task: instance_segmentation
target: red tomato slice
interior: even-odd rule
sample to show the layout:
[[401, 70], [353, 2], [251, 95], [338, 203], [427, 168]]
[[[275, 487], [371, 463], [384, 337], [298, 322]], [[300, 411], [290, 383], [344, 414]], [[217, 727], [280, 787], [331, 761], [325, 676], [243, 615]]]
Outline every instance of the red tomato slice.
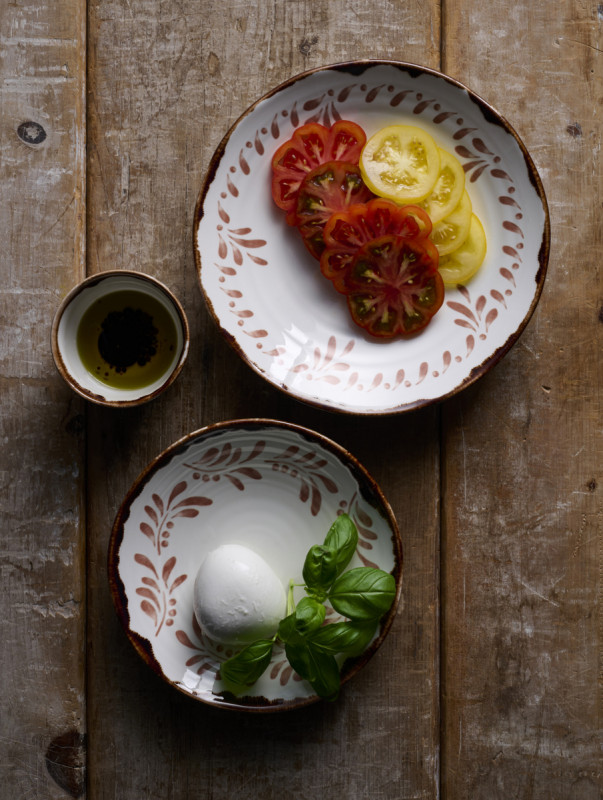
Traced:
[[316, 167], [327, 162], [337, 160], [358, 164], [359, 157], [366, 140], [366, 135], [360, 126], [353, 122], [345, 120], [339, 120], [329, 129], [317, 123], [309, 123], [297, 129], [291, 138], [280, 146], [272, 158], [272, 196], [277, 206], [288, 212], [295, 211], [297, 194], [304, 177]]
[[325, 249], [321, 256], [320, 265], [323, 275], [331, 280], [338, 291], [345, 293], [345, 275], [359, 248], [369, 241], [388, 234], [395, 234], [404, 238], [422, 240], [428, 237], [432, 229], [431, 221], [425, 210], [412, 205], [400, 206], [388, 200], [376, 198], [365, 204], [354, 204], [345, 211], [332, 215], [324, 227], [323, 235]]
[[290, 214], [287, 218], [298, 226], [307, 248], [316, 259], [320, 259], [324, 249], [323, 230], [331, 216], [346, 209], [356, 203], [363, 203], [374, 196], [365, 185], [358, 166], [350, 163], [339, 161], [332, 161], [317, 167], [305, 177], [298, 192], [296, 212], [294, 217]]
[[423, 329], [442, 305], [444, 297], [444, 285], [438, 270], [438, 252], [429, 239], [419, 241], [392, 235], [388, 235], [364, 244], [358, 252], [349, 271], [347, 280], [348, 292], [347, 301], [354, 322], [374, 336], [384, 338], [413, 334]]

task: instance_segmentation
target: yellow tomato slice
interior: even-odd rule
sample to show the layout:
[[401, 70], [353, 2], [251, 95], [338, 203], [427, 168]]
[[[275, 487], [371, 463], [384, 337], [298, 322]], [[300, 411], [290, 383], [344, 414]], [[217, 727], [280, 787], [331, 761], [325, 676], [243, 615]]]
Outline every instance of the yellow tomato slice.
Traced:
[[440, 257], [450, 254], [459, 247], [468, 238], [472, 216], [472, 204], [468, 194], [465, 189], [460, 201], [452, 212], [434, 225], [430, 237], [438, 250]]
[[434, 187], [431, 192], [424, 200], [417, 204], [426, 210], [434, 225], [452, 212], [460, 202], [465, 188], [465, 173], [459, 160], [451, 153], [439, 148], [440, 162], [440, 171]]
[[482, 223], [476, 215], [472, 213], [469, 235], [463, 244], [449, 255], [440, 258], [439, 270], [445, 284], [454, 285], [468, 281], [480, 268], [485, 258], [487, 246], [486, 237]]
[[420, 127], [403, 125], [392, 125], [384, 128], [369, 138], [360, 156], [360, 167], [364, 181], [371, 190], [378, 195], [401, 204], [410, 204], [422, 200], [428, 196], [434, 187], [440, 171], [440, 158], [439, 149], [431, 136]]

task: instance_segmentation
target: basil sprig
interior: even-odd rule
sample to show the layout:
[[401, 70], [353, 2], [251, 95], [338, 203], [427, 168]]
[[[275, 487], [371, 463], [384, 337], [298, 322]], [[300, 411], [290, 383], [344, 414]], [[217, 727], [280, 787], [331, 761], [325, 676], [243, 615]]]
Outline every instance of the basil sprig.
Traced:
[[[366, 648], [374, 636], [380, 619], [390, 608], [395, 598], [396, 588], [393, 576], [379, 569], [364, 567], [355, 568], [345, 571], [357, 548], [358, 534], [355, 524], [347, 514], [341, 514], [332, 525], [322, 545], [314, 545], [307, 554], [302, 571], [306, 595], [295, 606], [293, 600], [293, 582], [290, 583], [286, 617], [279, 624], [277, 632], [273, 638], [259, 640], [249, 645], [221, 665], [220, 674], [225, 683], [236, 693], [240, 693], [256, 682], [270, 664], [274, 644], [277, 638], [284, 642], [286, 658], [300, 677], [308, 681], [319, 696], [331, 700], [337, 699], [340, 687], [340, 670], [336, 656], [342, 654], [347, 657], [358, 655]], [[325, 624], [326, 611], [325, 602], [347, 619], [336, 623]]]

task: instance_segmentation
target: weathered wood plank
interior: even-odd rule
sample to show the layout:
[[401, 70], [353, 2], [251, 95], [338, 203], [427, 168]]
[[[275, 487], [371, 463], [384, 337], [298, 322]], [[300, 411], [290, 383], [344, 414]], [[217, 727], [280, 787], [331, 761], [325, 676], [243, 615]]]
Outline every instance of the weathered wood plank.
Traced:
[[[435, 798], [438, 790], [438, 613], [439, 479], [438, 410], [431, 409], [403, 420], [357, 420], [307, 408], [281, 395], [254, 375], [219, 337], [203, 305], [196, 282], [191, 245], [192, 217], [196, 196], [214, 148], [237, 117], [264, 92], [303, 69], [357, 57], [384, 56], [439, 66], [439, 18], [437, 5], [318, 1], [268, 4], [189, 2], [101, 3], [90, 6], [90, 137], [89, 270], [96, 271], [110, 266], [143, 268], [169, 282], [183, 301], [192, 325], [192, 346], [188, 364], [175, 386], [155, 404], [130, 414], [90, 411], [89, 509], [90, 527], [89, 617], [90, 795], [93, 799], [186, 796], [194, 793], [211, 798], [302, 797]], [[138, 659], [118, 626], [106, 586], [105, 561], [110, 526], [122, 496], [143, 466], [172, 440], [204, 424], [245, 415], [283, 418], [315, 428], [349, 447], [379, 479], [401, 522], [405, 544], [406, 579], [404, 605], [391, 637], [370, 665], [347, 688], [338, 704], [317, 706], [282, 717], [257, 718], [226, 715], [196, 705], [160, 683]]]
[[4, 3], [0, 8], [0, 183], [2, 190], [0, 221], [3, 243], [0, 253], [0, 378], [1, 502], [3, 522], [0, 549], [0, 589], [3, 611], [0, 621], [2, 691], [0, 702], [0, 769], [3, 797], [61, 798], [83, 792], [83, 736], [85, 729], [84, 667], [84, 583], [83, 408], [59, 378], [52, 361], [49, 344], [51, 319], [62, 297], [84, 274], [85, 64], [85, 4], [79, 0], [61, 0], [46, 7], [39, 3]]
[[596, 6], [575, 2], [547, 6], [525, 2], [486, 4], [469, 1], [450, 7], [445, 20], [446, 68], [495, 105], [513, 123], [531, 151], [547, 190], [552, 220], [552, 255], [545, 289], [538, 311], [513, 352], [480, 384], [445, 407], [445, 536], [443, 570], [444, 688], [443, 792], [445, 798], [567, 800], [599, 798], [603, 789], [601, 758], [602, 685], [601, 573], [603, 561], [601, 354], [602, 350], [600, 247], [601, 170], [598, 101], [603, 73], [600, 51], [601, 18]]

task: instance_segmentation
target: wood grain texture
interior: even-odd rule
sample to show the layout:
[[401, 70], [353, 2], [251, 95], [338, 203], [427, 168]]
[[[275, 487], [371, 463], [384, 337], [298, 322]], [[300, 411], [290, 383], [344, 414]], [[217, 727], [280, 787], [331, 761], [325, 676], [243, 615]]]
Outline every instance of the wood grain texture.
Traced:
[[[91, 408], [89, 415], [89, 724], [90, 728], [89, 777], [91, 798], [187, 797], [238, 798], [314, 797], [434, 798], [438, 790], [438, 641], [439, 453], [437, 411], [432, 408], [409, 419], [361, 421], [312, 409], [287, 398], [252, 373], [217, 333], [200, 296], [192, 254], [192, 217], [197, 194], [214, 148], [239, 115], [262, 94], [303, 69], [356, 57], [380, 55], [438, 64], [439, 15], [435, 4], [431, 16], [414, 3], [310, 2], [265, 4], [194, 2], [147, 2], [102, 2], [89, 9], [89, 270], [134, 266], [164, 278], [182, 299], [192, 325], [192, 344], [188, 364], [175, 386], [152, 406], [122, 416]], [[120, 500], [144, 465], [177, 437], [217, 420], [249, 416], [276, 417], [311, 427], [349, 447], [381, 483], [403, 526], [406, 578], [403, 608], [391, 636], [370, 665], [349, 685], [336, 705], [321, 705], [280, 717], [254, 717], [217, 713], [180, 696], [155, 678], [137, 657], [119, 627], [108, 592], [105, 563], [110, 528]], [[400, 47], [399, 25], [414, 32]]]
[[84, 540], [83, 409], [60, 379], [52, 361], [49, 344], [52, 317], [63, 295], [84, 275], [85, 10], [80, 0], [60, 0], [47, 9], [38, 3], [0, 5], [0, 163], [0, 227], [3, 243], [0, 252], [0, 380], [1, 502], [0, 587], [3, 611], [0, 620], [0, 662], [2, 692], [0, 702], [0, 795], [9, 798], [60, 798], [83, 791], [83, 736], [85, 728], [84, 663]]
[[533, 156], [549, 196], [552, 230], [552, 255], [544, 293], [536, 313], [515, 349], [487, 378], [444, 408], [445, 453], [443, 576], [444, 684], [443, 797], [593, 800], [602, 796], [601, 744], [603, 723], [601, 582], [603, 553], [601, 354], [603, 341], [600, 233], [601, 190], [599, 97], [602, 79], [600, 6], [573, 2], [548, 6], [524, 2], [488, 5], [470, 1], [448, 6], [444, 27], [446, 68], [496, 106], [516, 127]]
[[[87, 797], [91, 800], [277, 798], [403, 800], [601, 800], [601, 742], [603, 738], [603, 518], [602, 399], [603, 289], [600, 264], [602, 191], [600, 101], [603, 80], [601, 4], [559, 3], [387, 0], [311, 0], [250, 4], [235, 0], [58, 0], [0, 4], [0, 227], [5, 239], [0, 255], [0, 426], [3, 529], [0, 548], [0, 668], [0, 796], [9, 799]], [[399, 417], [360, 420], [307, 407], [280, 393], [252, 372], [221, 338], [203, 303], [194, 268], [191, 227], [196, 198], [215, 146], [241, 113], [263, 93], [305, 69], [361, 57], [392, 58], [441, 68], [479, 93], [512, 123], [533, 156], [547, 192], [552, 221], [552, 254], [542, 300], [517, 345], [487, 377], [445, 404]], [[339, 702], [266, 717], [225, 713], [193, 702], [161, 682], [139, 659], [120, 628], [107, 587], [106, 558], [111, 526], [122, 497], [147, 463], [177, 438], [214, 421], [253, 416], [283, 419], [313, 428], [347, 447], [379, 481], [401, 525], [405, 566], [403, 601], [391, 634], [371, 663], [345, 687]], [[61, 299], [81, 277], [113, 267], [150, 272], [174, 289], [189, 316], [192, 348], [183, 373], [166, 394], [143, 408], [118, 411], [85, 404], [64, 386], [52, 364], [48, 339], [52, 317]], [[86, 727], [88, 780], [84, 779]]]

